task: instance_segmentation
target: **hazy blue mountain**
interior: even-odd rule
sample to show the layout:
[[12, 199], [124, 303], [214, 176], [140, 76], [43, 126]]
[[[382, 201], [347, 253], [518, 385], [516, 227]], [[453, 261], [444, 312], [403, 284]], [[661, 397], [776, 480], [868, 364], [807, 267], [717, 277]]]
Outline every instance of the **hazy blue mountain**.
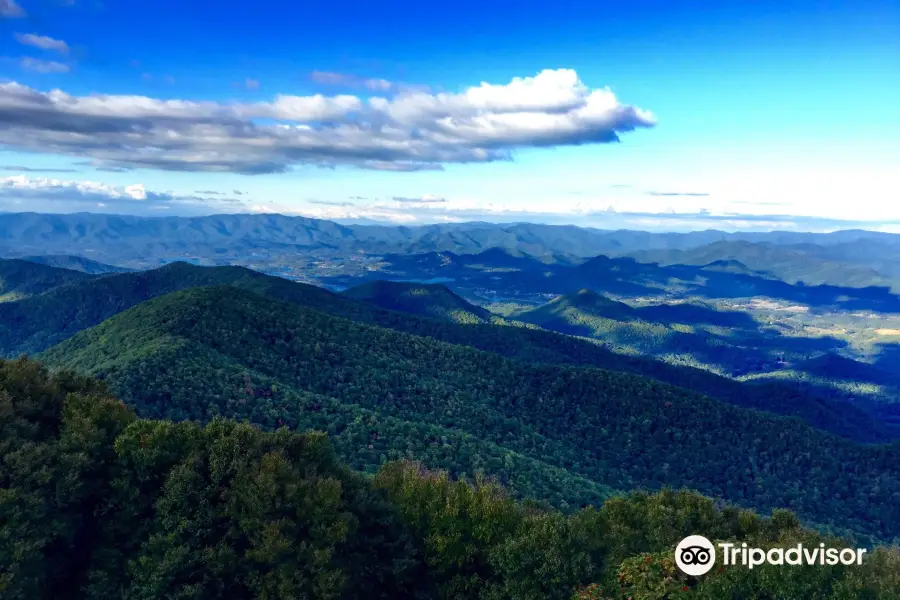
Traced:
[[71, 255], [45, 255], [43, 256], [31, 256], [21, 257], [25, 261], [92, 274], [105, 274], [127, 272], [133, 270], [128, 268], [115, 266], [99, 262], [79, 256]]
[[138, 260], [164, 262], [192, 255], [210, 260], [224, 256], [248, 256], [260, 251], [304, 251], [346, 253], [362, 252], [370, 254], [444, 252], [474, 254], [493, 248], [500, 248], [548, 262], [556, 262], [599, 255], [621, 255], [640, 251], [689, 249], [724, 241], [768, 242], [774, 244], [811, 244], [830, 246], [863, 240], [875, 242], [885, 249], [897, 247], [897, 236], [859, 231], [838, 232], [831, 234], [777, 233], [728, 233], [714, 230], [685, 233], [655, 233], [622, 230], [618, 231], [528, 223], [494, 224], [477, 222], [415, 226], [371, 225], [344, 225], [324, 220], [268, 214], [238, 214], [197, 217], [142, 217], [82, 213], [63, 215], [27, 213], [0, 214], [0, 251], [33, 254], [78, 254], [95, 260], [115, 262]]
[[[757, 273], [770, 276], [792, 284], [801, 282], [807, 285], [835, 285], [858, 288], [874, 286], [891, 287], [896, 291], [900, 290], [900, 280], [896, 279], [890, 271], [886, 273], [880, 272], [878, 267], [886, 260], [895, 265], [900, 258], [900, 247], [871, 240], [863, 240], [848, 244], [842, 243], [832, 246], [821, 246], [809, 243], [804, 244], [778, 245], [770, 242], [722, 241], [699, 247], [688, 249], [642, 250], [628, 254], [640, 262], [659, 264], [663, 266], [679, 264], [700, 266], [728, 262], [736, 262]], [[865, 249], [867, 259], [849, 249], [861, 244]]]

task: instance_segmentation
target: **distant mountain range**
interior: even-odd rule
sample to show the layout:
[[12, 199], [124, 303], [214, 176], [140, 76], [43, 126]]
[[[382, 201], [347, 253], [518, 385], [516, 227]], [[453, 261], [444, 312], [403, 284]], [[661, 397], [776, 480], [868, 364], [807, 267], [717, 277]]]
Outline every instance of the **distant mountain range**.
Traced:
[[495, 247], [481, 253], [464, 255], [444, 251], [421, 254], [387, 254], [382, 256], [378, 268], [345, 275], [321, 276], [317, 279], [322, 284], [340, 288], [355, 286], [362, 280], [390, 279], [448, 283], [462, 295], [462, 290], [477, 291], [484, 298], [493, 297], [511, 299], [524, 296], [543, 295], [555, 296], [573, 293], [584, 288], [615, 295], [635, 297], [648, 296], [726, 298], [768, 297], [818, 308], [853, 311], [866, 310], [900, 314], [900, 297], [886, 285], [863, 287], [831, 285], [806, 285], [800, 282], [792, 284], [771, 275], [758, 272], [735, 260], [714, 261], [700, 266], [678, 264], [665, 266], [640, 262], [630, 257], [598, 256], [571, 262], [548, 263], [533, 257], [518, 255]]
[[197, 217], [142, 217], [85, 213], [58, 215], [30, 213], [0, 214], [0, 255], [73, 254], [116, 264], [126, 261], [164, 262], [191, 254], [209, 259], [252, 254], [259, 251], [363, 253], [368, 254], [446, 252], [468, 255], [496, 247], [547, 261], [582, 259], [602, 254], [620, 255], [651, 250], [684, 250], [724, 241], [764, 242], [772, 244], [812, 244], [828, 247], [863, 241], [881, 249], [882, 254], [895, 251], [900, 245], [900, 236], [855, 230], [823, 234], [783, 232], [761, 233], [729, 233], [713, 230], [685, 233], [653, 233], [637, 231], [610, 231], [577, 227], [521, 223], [515, 224], [467, 223], [414, 226], [368, 225], [342, 225], [330, 221], [279, 215], [238, 214]]
[[[761, 275], [776, 278], [792, 284], [801, 282], [807, 285], [827, 284], [853, 287], [886, 286], [900, 292], [900, 245], [885, 242], [880, 237], [857, 240], [851, 244], [819, 245], [813, 243], [780, 245], [771, 242], [723, 241], [688, 249], [649, 249], [629, 252], [628, 255], [643, 263], [655, 263], [665, 266], [678, 264], [703, 266], [713, 264], [727, 268], [746, 269]], [[851, 248], [855, 251], [851, 254], [846, 251]]]

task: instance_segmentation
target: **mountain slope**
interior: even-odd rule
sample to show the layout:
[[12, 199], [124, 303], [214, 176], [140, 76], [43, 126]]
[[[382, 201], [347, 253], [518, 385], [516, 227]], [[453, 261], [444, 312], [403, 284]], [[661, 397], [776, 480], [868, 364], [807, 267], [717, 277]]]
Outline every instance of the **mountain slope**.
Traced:
[[201, 286], [228, 285], [356, 321], [472, 347], [526, 362], [593, 366], [644, 375], [732, 403], [800, 417], [812, 425], [855, 440], [874, 442], [900, 437], [900, 432], [857, 407], [808, 392], [801, 393], [793, 386], [777, 383], [745, 384], [698, 369], [669, 365], [656, 360], [618, 354], [591, 342], [508, 321], [495, 320], [495, 324], [460, 325], [384, 309], [335, 294], [321, 288], [266, 275], [240, 267], [197, 267], [184, 263], [174, 263], [155, 270], [106, 276], [61, 287], [21, 301], [0, 304], [0, 355], [14, 356], [24, 352], [38, 352], [145, 300], [176, 291]]
[[39, 256], [30, 256], [22, 257], [23, 260], [39, 264], [72, 270], [96, 275], [127, 272], [131, 271], [132, 269], [110, 265], [99, 262], [79, 256], [73, 255], [43, 255]]
[[[828, 257], [823, 249], [813, 244], [784, 246], [765, 242], [731, 241], [719, 241], [708, 245], [684, 250], [653, 250], [630, 252], [630, 256], [642, 262], [659, 264], [665, 266], [679, 264], [700, 266], [723, 261], [735, 261], [754, 271], [766, 274], [792, 284], [802, 282], [807, 285], [835, 285], [856, 288], [879, 286], [891, 287], [896, 291], [900, 290], [900, 283], [888, 276], [884, 276], [876, 269], [863, 264], [846, 262], [835, 256]], [[878, 248], [882, 255], [897, 257], [896, 247]]]
[[553, 330], [578, 335], [592, 335], [593, 331], [588, 323], [597, 319], [609, 319], [619, 321], [637, 318], [635, 310], [628, 305], [614, 300], [588, 289], [583, 289], [573, 294], [559, 296], [546, 304], [531, 310], [516, 315], [516, 319]]
[[562, 333], [594, 338], [625, 352], [653, 356], [671, 363], [691, 365], [732, 377], [779, 368], [783, 360], [804, 359], [813, 347], [812, 343], [805, 345], [764, 333], [761, 325], [745, 313], [734, 311], [721, 311], [703, 303], [691, 302], [633, 307], [589, 290], [582, 290], [577, 293], [557, 297], [545, 305], [515, 314], [516, 319]]
[[492, 317], [490, 312], [467, 302], [442, 285], [436, 284], [424, 284], [379, 280], [362, 284], [344, 291], [342, 295], [352, 299], [367, 302], [386, 309], [425, 316], [457, 323], [489, 323]]
[[89, 275], [72, 270], [37, 264], [29, 261], [17, 259], [0, 259], [0, 302], [8, 302], [41, 293], [55, 287], [69, 283], [87, 280]]
[[[231, 288], [201, 288], [165, 296], [140, 305], [49, 350], [44, 357], [50, 364], [99, 375], [142, 413], [184, 411], [183, 418], [215, 414], [277, 424], [279, 419], [300, 419], [317, 409], [284, 395], [286, 390], [332, 398], [343, 406], [356, 405], [376, 414], [367, 424], [371, 440], [382, 440], [385, 448], [410, 448], [409, 429], [376, 426], [381, 419], [426, 424], [462, 434], [615, 489], [689, 485], [705, 493], [762, 510], [786, 506], [811, 521], [889, 538], [900, 535], [900, 508], [891, 498], [900, 492], [900, 469], [896, 446], [860, 446], [810, 428], [797, 421], [736, 407], [640, 377], [597, 369], [528, 365], [469, 348], [352, 322]], [[502, 469], [502, 462], [487, 461], [486, 472]], [[325, 429], [342, 429], [337, 420]], [[267, 377], [276, 387], [254, 378]], [[474, 456], [449, 460], [475, 461]]]
[[569, 257], [587, 258], [600, 254], [619, 255], [647, 250], [689, 249], [722, 241], [742, 241], [830, 246], [848, 242], [878, 242], [871, 247], [879, 254], [874, 259], [896, 256], [897, 236], [875, 232], [845, 231], [826, 234], [783, 232], [759, 233], [728, 233], [714, 230], [685, 233], [654, 233], [639, 231], [609, 231], [587, 228], [526, 223], [500, 224], [473, 222], [416, 226], [366, 225], [344, 225], [329, 221], [280, 215], [232, 214], [197, 217], [140, 217], [83, 213], [64, 215], [10, 213], [0, 215], [0, 252], [11, 250], [33, 254], [45, 253], [82, 254], [86, 247], [101, 253], [111, 262], [134, 260], [149, 264], [183, 258], [188, 254], [210, 259], [225, 251], [238, 255], [262, 251], [336, 252], [345, 256], [356, 251], [369, 254], [443, 252], [475, 254], [495, 247], [550, 262]]
[[[206, 598], [342, 600], [425, 600], [437, 598], [486, 598], [528, 600], [589, 600], [599, 598], [661, 598], [660, 594], [721, 600], [756, 598], [855, 598], [895, 600], [900, 551], [868, 541], [835, 539], [800, 526], [794, 514], [781, 509], [766, 517], [686, 491], [631, 494], [564, 515], [532, 502], [514, 502], [496, 482], [457, 480], [405, 460], [387, 464], [372, 478], [354, 473], [336, 457], [330, 439], [321, 432], [262, 431], [253, 425], [219, 418], [208, 424], [139, 419], [101, 385], [64, 372], [51, 375], [32, 361], [0, 361], [0, 466], [4, 502], [0, 504], [0, 581], [4, 600], [89, 600], [123, 598]], [[863, 542], [869, 550], [861, 566], [729, 569], [704, 578], [687, 577], [672, 565], [672, 548], [688, 534], [760, 547], [851, 547]]]

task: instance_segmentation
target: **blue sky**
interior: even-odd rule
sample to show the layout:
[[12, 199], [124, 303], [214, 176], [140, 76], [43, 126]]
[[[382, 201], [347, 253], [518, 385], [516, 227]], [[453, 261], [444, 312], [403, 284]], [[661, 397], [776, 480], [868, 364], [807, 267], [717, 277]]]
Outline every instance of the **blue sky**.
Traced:
[[415, 223], [469, 220], [531, 221], [645, 229], [834, 229], [850, 227], [900, 230], [900, 2], [869, 2], [593, 2], [313, 3], [193, 1], [0, 0], [0, 211], [91, 211], [158, 215], [227, 212], [277, 212], [338, 219]]

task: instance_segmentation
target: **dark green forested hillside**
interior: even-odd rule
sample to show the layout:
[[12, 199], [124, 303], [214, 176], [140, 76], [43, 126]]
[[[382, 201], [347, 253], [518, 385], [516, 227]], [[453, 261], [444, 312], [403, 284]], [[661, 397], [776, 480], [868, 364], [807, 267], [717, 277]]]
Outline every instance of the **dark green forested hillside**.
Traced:
[[894, 427], [885, 425], [857, 407], [818, 396], [814, 393], [779, 383], [743, 384], [702, 370], [668, 365], [659, 361], [617, 354], [591, 342], [495, 319], [495, 323], [509, 326], [481, 324], [462, 325], [384, 309], [335, 294], [321, 288], [266, 275], [240, 267], [198, 267], [183, 263], [174, 263], [151, 271], [113, 275], [61, 287], [21, 301], [0, 304], [0, 355], [10, 356], [38, 352], [145, 300], [171, 292], [197, 286], [228, 285], [350, 319], [492, 352], [523, 361], [556, 364], [588, 365], [641, 374], [733, 403], [800, 417], [812, 425], [853, 439], [865, 441], [884, 441], [899, 436]]
[[[294, 392], [308, 392], [369, 411], [367, 456], [348, 455], [365, 466], [399, 455], [419, 456], [424, 444], [426, 459], [452, 457], [468, 474], [477, 458], [439, 450], [456, 442], [439, 437], [413, 438], [424, 431], [403, 424], [425, 424], [462, 435], [615, 489], [689, 485], [702, 492], [761, 510], [787, 506], [809, 521], [890, 539], [900, 535], [900, 467], [897, 446], [860, 446], [790, 420], [720, 402], [642, 377], [597, 369], [525, 364], [469, 348], [357, 323], [230, 288], [204, 288], [177, 293], [142, 304], [52, 349], [44, 356], [50, 364], [101, 376], [143, 415], [178, 419], [247, 418], [272, 427], [285, 422], [303, 430], [313, 420], [339, 437], [346, 421], [326, 414], [333, 409]], [[504, 467], [502, 455], [478, 466], [489, 473]], [[555, 503], [578, 501], [563, 494], [540, 498]], [[520, 494], [533, 495], [526, 483]]]
[[488, 323], [493, 319], [491, 313], [485, 309], [472, 305], [442, 285], [377, 280], [365, 283], [341, 292], [346, 297], [371, 303], [386, 309], [425, 316], [461, 324]]
[[22, 259], [30, 262], [97, 275], [106, 274], [128, 272], [132, 269], [107, 264], [92, 260], [81, 256], [73, 255], [58, 254], [56, 255], [43, 255], [22, 257]]
[[0, 259], [0, 303], [5, 303], [34, 295], [64, 284], [88, 279], [89, 275], [80, 272], [38, 264], [24, 260], [12, 259]]
[[736, 377], [777, 370], [786, 361], [806, 360], [817, 349], [814, 340], [788, 339], [767, 329], [747, 314], [735, 311], [722, 311], [702, 303], [661, 304], [641, 307], [632, 307], [585, 288], [577, 293], [557, 297], [542, 306], [513, 314], [513, 318], [557, 332], [594, 338], [623, 351], [656, 357], [670, 363], [708, 369], [725, 376]]
[[[827, 248], [810, 243], [806, 244], [784, 245], [766, 242], [730, 241], [723, 241], [688, 249], [665, 249], [633, 251], [627, 254], [642, 262], [657, 263], [663, 266], [679, 264], [700, 266], [719, 261], [736, 261], [754, 271], [759, 272], [792, 284], [802, 282], [807, 285], [836, 285], [850, 287], [887, 286], [898, 290], [898, 282], [889, 275], [860, 262], [845, 260], [843, 256], [834, 256]], [[870, 258], [874, 264], [883, 256], [897, 256], [894, 247], [883, 247]]]
[[720, 568], [698, 578], [685, 576], [674, 567], [673, 548], [688, 533], [765, 548], [796, 545], [842, 547], [848, 543], [803, 529], [791, 513], [777, 509], [769, 519], [687, 492], [635, 493], [566, 515], [509, 499], [502, 487], [482, 478], [469, 484], [405, 461], [386, 464], [374, 478], [357, 475], [340, 463], [323, 433], [267, 432], [220, 418], [207, 425], [141, 420], [96, 382], [61, 373], [51, 377], [34, 362], [0, 362], [0, 596], [9, 600], [84, 600], [184, 598], [243, 600], [372, 600], [540, 600], [653, 599], [764, 600], [780, 598], [896, 600], [900, 595], [900, 555], [895, 548], [871, 548], [862, 566]]
[[[591, 338], [601, 342], [620, 353], [652, 357], [672, 365], [699, 368], [742, 381], [772, 381], [789, 382], [797, 390], [830, 397], [839, 402], [863, 398], [873, 411], [882, 414], [886, 403], [892, 403], [900, 380], [886, 368], [841, 356], [837, 352], [846, 347], [850, 353], [858, 349], [841, 340], [821, 336], [821, 330], [811, 324], [808, 334], [801, 334], [774, 316], [755, 318], [746, 312], [720, 309], [699, 301], [679, 302], [631, 306], [589, 290], [582, 290], [577, 293], [560, 296], [541, 306], [511, 312], [509, 317], [560, 333]], [[840, 334], [845, 330], [836, 327], [830, 331]]]

